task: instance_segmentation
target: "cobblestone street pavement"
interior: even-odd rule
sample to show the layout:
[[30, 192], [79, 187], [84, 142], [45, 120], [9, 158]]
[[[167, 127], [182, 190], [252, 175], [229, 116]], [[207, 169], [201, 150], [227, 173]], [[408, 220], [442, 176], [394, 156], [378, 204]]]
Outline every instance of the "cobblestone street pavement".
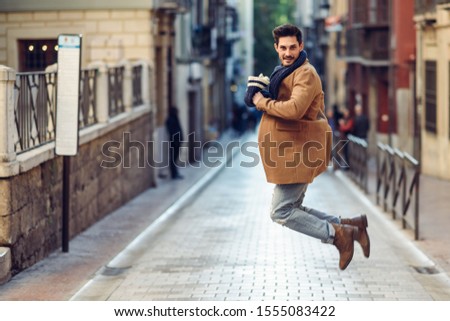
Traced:
[[241, 154], [234, 158], [232, 165], [224, 168], [206, 188], [196, 194], [188, 204], [148, 229], [105, 267], [92, 277], [90, 281], [73, 296], [73, 300], [315, 300], [450, 300], [450, 282], [446, 273], [428, 274], [418, 273], [433, 264], [421, 252], [416, 249], [405, 235], [389, 222], [389, 218], [374, 207], [345, 177], [329, 172], [322, 175], [311, 184], [306, 195], [305, 205], [342, 216], [349, 217], [365, 212], [369, 219], [369, 232], [372, 244], [370, 259], [363, 257], [361, 248], [356, 243], [354, 259], [345, 271], [338, 270], [339, 255], [335, 247], [297, 233], [272, 222], [269, 216], [269, 208], [273, 186], [267, 183], [261, 165], [248, 168], [240, 165], [241, 160], [247, 164], [253, 160]]

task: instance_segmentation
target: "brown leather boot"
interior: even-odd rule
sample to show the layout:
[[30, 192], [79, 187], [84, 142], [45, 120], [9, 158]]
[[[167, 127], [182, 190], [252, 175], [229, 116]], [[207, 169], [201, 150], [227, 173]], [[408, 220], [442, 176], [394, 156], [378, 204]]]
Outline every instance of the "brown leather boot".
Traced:
[[358, 228], [348, 225], [336, 224], [332, 224], [335, 230], [335, 234], [333, 243], [337, 248], [340, 255], [339, 268], [344, 271], [351, 261], [353, 257], [354, 251], [354, 240], [358, 233]]
[[355, 239], [361, 246], [363, 250], [364, 255], [367, 259], [370, 255], [370, 240], [367, 231], [368, 223], [366, 215], [361, 215], [361, 216], [348, 219], [341, 219], [341, 224], [351, 225], [354, 226], [358, 227], [358, 234], [356, 238]]

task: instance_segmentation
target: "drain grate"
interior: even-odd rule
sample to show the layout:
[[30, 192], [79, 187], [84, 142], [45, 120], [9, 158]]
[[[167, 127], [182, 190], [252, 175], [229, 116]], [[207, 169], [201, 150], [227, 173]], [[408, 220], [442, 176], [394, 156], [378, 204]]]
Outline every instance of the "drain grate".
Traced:
[[429, 275], [438, 274], [441, 272], [434, 266], [424, 267], [412, 266], [416, 271], [417, 272], [421, 274], [427, 274]]
[[127, 267], [121, 268], [105, 266], [100, 274], [104, 276], [116, 276], [121, 274], [125, 271], [131, 267]]

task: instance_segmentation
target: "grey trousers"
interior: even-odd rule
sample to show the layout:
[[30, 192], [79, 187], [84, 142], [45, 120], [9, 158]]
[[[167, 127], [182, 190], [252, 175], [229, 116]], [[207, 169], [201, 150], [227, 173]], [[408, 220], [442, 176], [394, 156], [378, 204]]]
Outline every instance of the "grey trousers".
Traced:
[[297, 184], [276, 184], [273, 193], [272, 204], [270, 213], [272, 220], [295, 231], [299, 232], [318, 239], [325, 243], [333, 243], [335, 231], [330, 223], [340, 223], [340, 218], [335, 216], [324, 213], [314, 209], [305, 207], [302, 204], [307, 188], [308, 184], [299, 183]]

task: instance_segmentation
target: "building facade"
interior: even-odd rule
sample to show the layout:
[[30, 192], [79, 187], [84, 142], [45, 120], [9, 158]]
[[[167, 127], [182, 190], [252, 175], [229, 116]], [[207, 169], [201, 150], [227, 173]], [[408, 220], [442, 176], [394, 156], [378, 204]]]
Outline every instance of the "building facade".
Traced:
[[432, 1], [416, 0], [414, 18], [416, 29], [417, 48], [416, 53], [415, 84], [416, 88], [415, 99], [418, 115], [421, 125], [421, 164], [423, 173], [445, 179], [450, 179], [450, 171], [448, 167], [450, 160], [450, 55], [450, 0], [436, 0]]
[[[376, 152], [376, 142], [383, 142], [408, 153], [420, 161], [422, 173], [441, 178], [450, 179], [450, 171], [446, 168], [450, 158], [449, 66], [449, 23], [450, 1], [446, 0], [389, 1], [383, 0], [349, 0], [345, 6], [341, 0], [330, 1], [330, 13], [328, 19], [330, 34], [327, 63], [327, 86], [326, 90], [329, 100], [326, 105], [337, 103], [341, 107], [352, 108], [356, 102], [362, 103], [365, 113], [369, 116], [371, 127], [369, 138], [369, 145], [372, 155]], [[345, 86], [345, 95], [340, 88], [343, 82]], [[345, 73], [345, 78], [338, 77]], [[340, 65], [339, 60], [346, 64]]]
[[328, 34], [329, 39], [326, 59], [326, 77], [327, 77], [325, 90], [326, 100], [326, 108], [333, 108], [335, 105], [338, 109], [347, 105], [346, 100], [346, 83], [347, 65], [346, 61], [342, 59], [345, 54], [345, 49], [346, 45], [345, 38], [345, 32], [344, 27], [346, 22], [348, 9], [348, 0], [337, 0], [332, 3], [328, 17], [325, 20], [325, 30]]
[[387, 3], [384, 3], [384, 7], [378, 6], [372, 11], [375, 15], [369, 16], [369, 1], [359, 0], [350, 0], [348, 4], [349, 9], [346, 30], [346, 48], [344, 57], [348, 67], [346, 80], [347, 86], [345, 107], [351, 110], [357, 102], [361, 103], [365, 112], [371, 121], [371, 130], [369, 141], [373, 144], [379, 134], [386, 136], [389, 132], [389, 104], [388, 99], [389, 77], [389, 53], [388, 49], [389, 37], [389, 16]]
[[232, 49], [233, 45], [240, 37], [240, 30], [238, 26], [238, 15], [249, 7], [249, 2], [224, 0], [192, 1], [179, 0], [175, 1], [154, 0], [150, 2], [132, 1], [125, 3], [118, 1], [79, 1], [75, 4], [66, 2], [56, 3], [49, 1], [36, 2], [27, 1], [18, 2], [5, 0], [0, 18], [3, 27], [0, 31], [0, 63], [21, 72], [43, 70], [49, 65], [56, 62], [56, 54], [55, 47], [58, 34], [66, 33], [83, 34], [82, 67], [100, 61], [110, 65], [126, 60], [146, 60], [154, 70], [154, 87], [152, 91], [156, 109], [157, 139], [161, 140], [165, 139], [163, 126], [169, 105], [177, 105], [181, 112], [181, 120], [185, 134], [194, 132], [199, 141], [216, 138], [228, 125], [231, 102], [231, 93], [229, 89], [233, 77], [227, 69], [231, 55], [249, 55], [248, 51], [235, 53]]
[[[69, 235], [73, 237], [147, 188], [157, 186], [160, 174], [168, 169], [152, 165], [164, 163], [163, 141], [167, 140], [165, 125], [168, 107], [175, 106], [179, 107], [185, 138], [192, 132], [202, 142], [210, 137], [217, 138], [227, 127], [232, 92], [228, 89], [235, 76], [234, 65], [242, 60], [235, 56], [234, 44], [239, 40], [238, 16], [241, 5], [235, 1], [213, 0], [93, 1], [81, 0], [76, 2], [43, 0], [38, 2], [30, 0], [16, 1], [4, 0], [0, 9], [0, 103], [1, 109], [0, 146], [0, 194], [7, 196], [0, 201], [0, 282], [30, 266], [58, 248], [60, 241], [62, 201], [60, 197], [62, 183], [62, 159], [54, 153], [55, 112], [57, 37], [61, 34], [82, 34], [82, 44], [80, 94], [80, 150], [71, 167], [72, 185]], [[111, 159], [111, 150], [103, 148], [110, 142], [123, 143], [115, 155], [123, 156], [115, 167], [106, 169], [101, 165]], [[214, 120], [214, 136], [210, 136], [210, 120]]]
[[[328, 59], [328, 77], [331, 84], [327, 87], [339, 108], [348, 108], [352, 113], [354, 106], [358, 103], [362, 105], [364, 112], [370, 119], [369, 147], [372, 154], [376, 153], [376, 141], [384, 142], [416, 156], [417, 150], [413, 149], [417, 141], [415, 135], [417, 128], [414, 119], [412, 59], [415, 51], [414, 25], [412, 20], [414, 5], [413, 1], [361, 0], [350, 0], [345, 4], [340, 1], [331, 1], [331, 11], [337, 10], [339, 14], [328, 18], [328, 30], [336, 34], [331, 37], [338, 60], [344, 61], [345, 65], [334, 65], [332, 55]], [[342, 71], [337, 69], [346, 68], [345, 75], [345, 99], [342, 94], [342, 88], [338, 83], [343, 80]]]

